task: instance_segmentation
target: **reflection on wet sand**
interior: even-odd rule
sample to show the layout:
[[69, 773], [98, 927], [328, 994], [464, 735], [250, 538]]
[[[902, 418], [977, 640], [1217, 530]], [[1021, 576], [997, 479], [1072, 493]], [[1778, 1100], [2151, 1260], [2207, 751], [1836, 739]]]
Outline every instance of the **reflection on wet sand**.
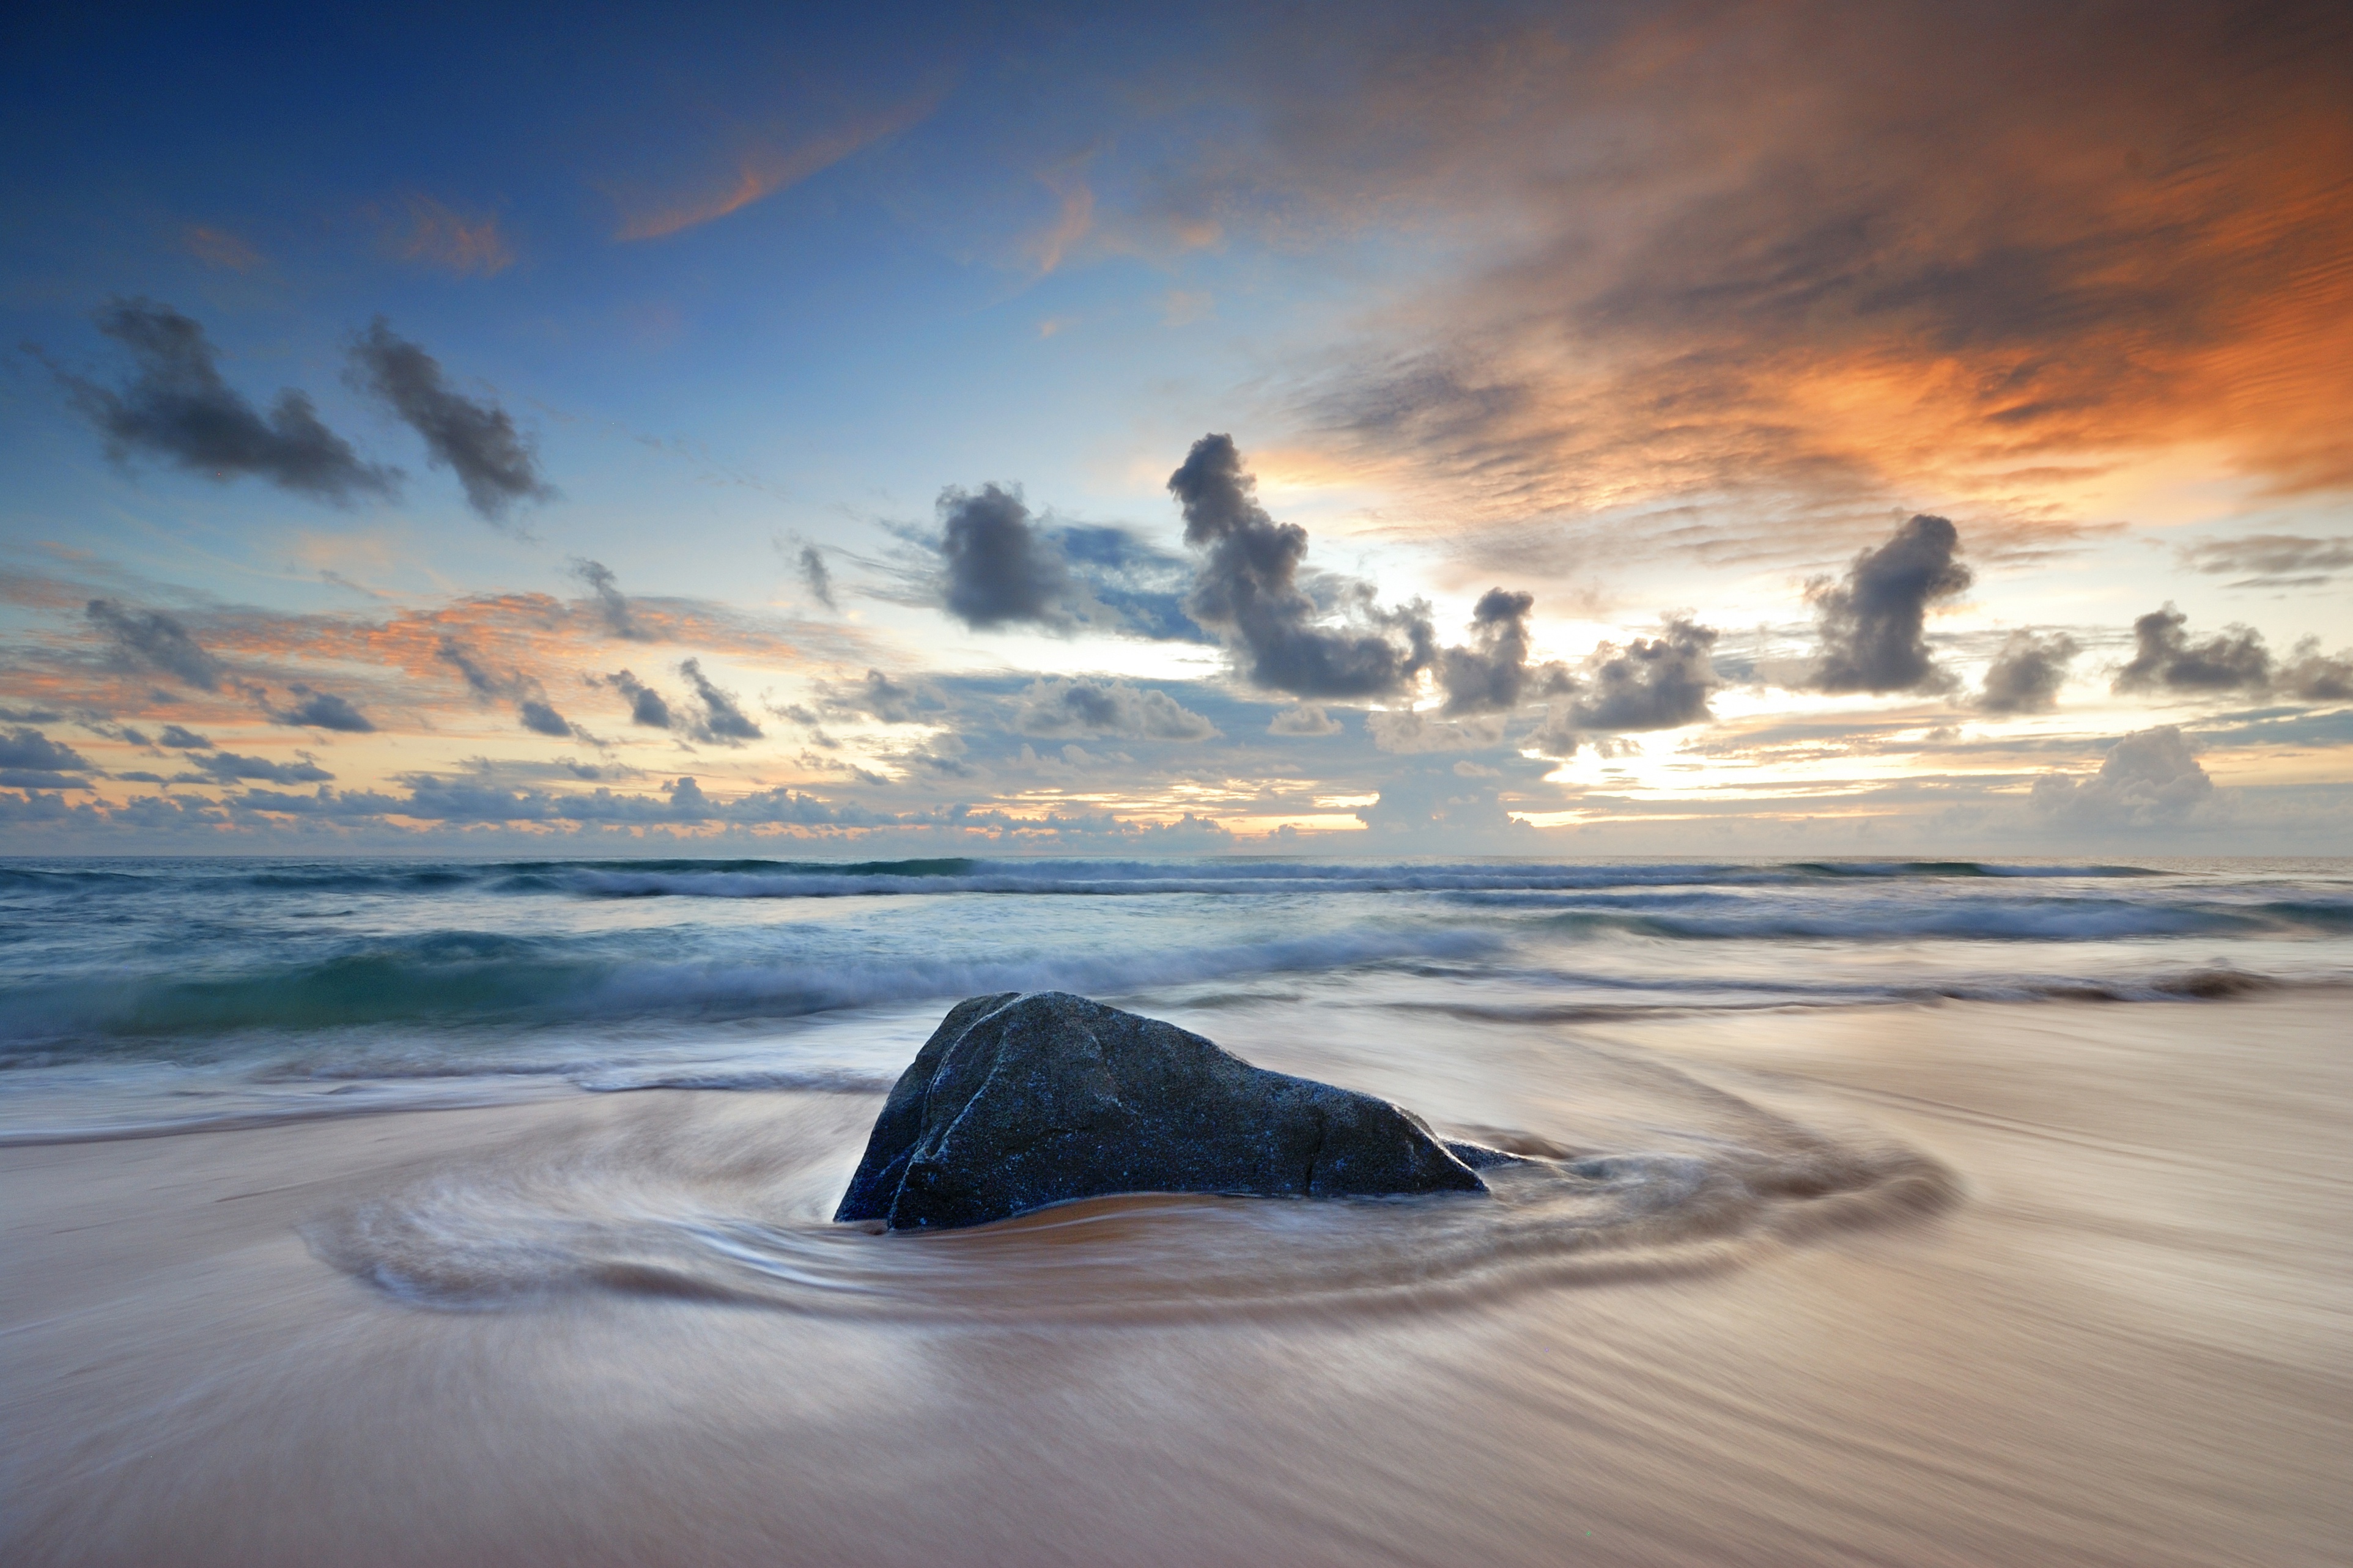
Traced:
[[2340, 1560], [2353, 1431], [2353, 1258], [2343, 996], [2311, 993], [2163, 1006], [1972, 1005], [1650, 1019], [1588, 1030], [1433, 1019], [1367, 1043], [1325, 1044], [1275, 1004], [1219, 1015], [1218, 1037], [1254, 1058], [1416, 1102], [1440, 1126], [1517, 1132], [1561, 1155], [1483, 1202], [1324, 1204], [1203, 1199], [1100, 1200], [952, 1237], [881, 1237], [822, 1223], [873, 1114], [871, 1095], [666, 1092], [0, 1152], [8, 1257], [0, 1301], [8, 1447], [0, 1543], [12, 1563], [2313, 1563]]

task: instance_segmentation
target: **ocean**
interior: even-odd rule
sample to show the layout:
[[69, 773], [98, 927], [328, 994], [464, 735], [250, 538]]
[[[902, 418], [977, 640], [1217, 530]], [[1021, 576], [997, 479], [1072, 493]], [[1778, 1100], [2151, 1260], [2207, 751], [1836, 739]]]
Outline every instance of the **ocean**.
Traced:
[[[16, 860], [0, 867], [0, 1398], [13, 1452], [0, 1470], [0, 1551], [19, 1562], [1209, 1562], [2321, 1563], [2344, 1538], [2352, 1391], [2353, 862], [2137, 858], [2112, 863], [1697, 860]], [[1172, 1196], [1097, 1199], [954, 1237], [883, 1236], [829, 1218], [882, 1096], [946, 1007], [966, 994], [1065, 989], [1182, 1024], [1260, 1063], [1388, 1096], [1451, 1131], [1536, 1157], [1482, 1198], [1326, 1203]]]

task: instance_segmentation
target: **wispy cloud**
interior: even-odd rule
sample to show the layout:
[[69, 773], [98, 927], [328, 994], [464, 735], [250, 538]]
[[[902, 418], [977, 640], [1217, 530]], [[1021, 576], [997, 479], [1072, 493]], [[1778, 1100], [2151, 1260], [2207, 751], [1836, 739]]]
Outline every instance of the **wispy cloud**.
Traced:
[[944, 94], [934, 89], [786, 145], [756, 145], [742, 153], [729, 176], [710, 185], [648, 199], [626, 199], [616, 240], [640, 241], [664, 237], [725, 217], [818, 174], [875, 142], [906, 130], [931, 116]]
[[512, 266], [517, 258], [494, 213], [470, 216], [420, 193], [403, 197], [397, 214], [378, 212], [386, 250], [402, 260], [462, 276], [493, 277]]
[[1055, 271], [1071, 252], [1094, 227], [1095, 195], [1082, 166], [1075, 165], [1039, 174], [1039, 179], [1055, 197], [1059, 205], [1055, 219], [1029, 239], [1023, 248], [1041, 275]]
[[1743, 497], [1726, 528], [1768, 503], [1828, 510], [1924, 493], [2025, 511], [2048, 494], [2052, 474], [2217, 437], [2239, 467], [2284, 491], [2353, 481], [2343, 430], [2353, 391], [2353, 207], [2342, 180], [2353, 146], [2342, 8], [2309, 2], [2266, 7], [2262, 21], [2181, 0], [2140, 8], [2127, 37], [2097, 8], [1876, 7], [1849, 0], [1727, 0], [1672, 8], [1587, 6], [1538, 18], [1501, 8], [1312, 47], [1333, 79], [1306, 95], [1288, 77], [1309, 44], [1272, 47], [1220, 89], [1263, 115], [1256, 140], [1206, 142], [1161, 198], [1281, 241], [1308, 224], [1350, 232], [1408, 219], [1442, 226], [1461, 261], [1382, 312], [1301, 384], [1298, 409], [1355, 462], [1419, 489], [1459, 520], [1586, 519], [1613, 509]]
[[265, 264], [266, 259], [257, 248], [239, 237], [227, 230], [208, 226], [191, 224], [182, 230], [181, 245], [192, 256], [212, 267], [242, 273], [254, 271]]

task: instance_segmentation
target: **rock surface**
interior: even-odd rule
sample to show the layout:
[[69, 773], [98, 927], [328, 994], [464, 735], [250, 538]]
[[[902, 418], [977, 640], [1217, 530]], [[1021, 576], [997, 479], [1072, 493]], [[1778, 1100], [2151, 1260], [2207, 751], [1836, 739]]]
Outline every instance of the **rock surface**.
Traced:
[[1491, 1164], [1510, 1157], [1471, 1145], [1445, 1146], [1413, 1115], [1371, 1096], [1253, 1067], [1196, 1034], [1066, 993], [975, 996], [953, 1007], [892, 1090], [835, 1220], [883, 1221], [892, 1228], [949, 1228], [982, 1224], [1068, 1199], [1120, 1193], [1163, 1192], [1326, 1197], [1487, 1190], [1469, 1163]]

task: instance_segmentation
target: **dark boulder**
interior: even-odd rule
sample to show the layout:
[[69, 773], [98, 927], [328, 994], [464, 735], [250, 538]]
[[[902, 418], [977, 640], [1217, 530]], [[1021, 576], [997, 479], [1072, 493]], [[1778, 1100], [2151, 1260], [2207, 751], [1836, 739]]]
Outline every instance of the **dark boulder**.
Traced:
[[1256, 1068], [1196, 1034], [1070, 994], [1053, 992], [968, 998], [951, 1010], [893, 1088], [835, 1217], [839, 1221], [884, 1221], [892, 1228], [948, 1228], [982, 1224], [1068, 1199], [1120, 1193], [1162, 1192], [1322, 1197], [1486, 1191], [1465, 1157], [1489, 1164], [1504, 1156], [1470, 1146], [1442, 1146], [1411, 1113], [1368, 1095]]

